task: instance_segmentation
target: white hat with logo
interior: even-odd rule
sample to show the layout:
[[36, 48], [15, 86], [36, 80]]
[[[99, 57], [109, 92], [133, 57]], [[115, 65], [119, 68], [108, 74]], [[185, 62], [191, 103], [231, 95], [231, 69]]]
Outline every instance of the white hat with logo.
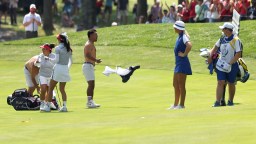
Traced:
[[185, 30], [185, 23], [182, 21], [176, 21], [173, 26], [175, 28], [179, 30]]
[[234, 27], [232, 23], [228, 22], [226, 22], [221, 26], [218, 27], [222, 30], [225, 28], [233, 30]]

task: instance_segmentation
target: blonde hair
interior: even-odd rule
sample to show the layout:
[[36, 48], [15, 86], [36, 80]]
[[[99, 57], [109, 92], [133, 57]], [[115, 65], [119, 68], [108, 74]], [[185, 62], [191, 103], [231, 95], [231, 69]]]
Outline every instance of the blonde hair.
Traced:
[[184, 29], [184, 33], [189, 39], [190, 37], [187, 31], [185, 30]]

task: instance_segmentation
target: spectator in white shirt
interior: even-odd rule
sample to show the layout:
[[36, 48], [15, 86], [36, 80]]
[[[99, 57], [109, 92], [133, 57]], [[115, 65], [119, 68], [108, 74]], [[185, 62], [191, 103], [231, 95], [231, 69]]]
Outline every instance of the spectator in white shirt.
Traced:
[[23, 24], [25, 28], [26, 34], [26, 38], [29, 38], [38, 37], [38, 26], [42, 26], [40, 25], [42, 24], [40, 15], [36, 13], [36, 8], [35, 4], [31, 4], [30, 7], [30, 13], [26, 14], [23, 20]]

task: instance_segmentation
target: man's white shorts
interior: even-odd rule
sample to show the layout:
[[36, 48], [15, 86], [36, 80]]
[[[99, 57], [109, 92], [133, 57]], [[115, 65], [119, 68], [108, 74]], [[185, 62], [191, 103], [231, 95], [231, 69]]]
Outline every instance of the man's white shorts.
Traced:
[[89, 81], [94, 81], [95, 80], [94, 67], [93, 65], [88, 63], [84, 63], [82, 67], [83, 73], [85, 77], [86, 80]]
[[[26, 81], [26, 85], [29, 87], [34, 87], [34, 85], [32, 81], [30, 72], [24, 67], [24, 73]], [[38, 80], [38, 76], [37, 74], [35, 78], [37, 85], [39, 83]]]
[[49, 86], [51, 78], [49, 77], [39, 76], [39, 79], [40, 85], [45, 85]]

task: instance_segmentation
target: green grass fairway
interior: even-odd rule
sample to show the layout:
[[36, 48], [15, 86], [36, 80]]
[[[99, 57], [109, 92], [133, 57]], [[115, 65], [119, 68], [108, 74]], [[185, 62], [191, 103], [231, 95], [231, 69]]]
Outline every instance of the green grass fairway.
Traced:
[[[238, 83], [237, 93], [235, 99], [235, 106], [229, 107], [211, 108], [214, 101], [216, 82], [215, 76], [195, 73], [193, 76], [189, 76], [187, 82], [187, 94], [186, 109], [182, 110], [166, 110], [171, 104], [173, 100], [172, 77], [172, 72], [167, 70], [138, 69], [127, 83], [122, 83], [120, 77], [116, 75], [111, 75], [107, 77], [101, 73], [105, 67], [97, 65], [96, 70], [97, 79], [96, 86], [95, 100], [103, 106], [98, 109], [85, 109], [86, 98], [85, 94], [86, 84], [83, 77], [80, 64], [76, 64], [72, 66], [72, 82], [68, 83], [67, 87], [68, 101], [68, 113], [60, 113], [53, 111], [50, 113], [41, 113], [38, 111], [16, 111], [10, 106], [6, 105], [6, 96], [13, 91], [13, 86], [19, 88], [23, 86], [24, 80], [22, 70], [9, 71], [22, 63], [1, 61], [0, 66], [6, 70], [1, 69], [0, 74], [6, 76], [1, 78], [1, 98], [0, 107], [1, 111], [0, 128], [0, 144], [14, 143], [16, 144], [39, 143], [69, 143], [118, 144], [144, 144], [148, 143], [152, 144], [159, 143], [163, 144], [172, 143], [231, 143], [254, 143], [255, 139], [253, 137], [256, 133], [255, 117], [256, 110], [254, 93], [255, 81], [249, 81], [245, 84]], [[5, 68], [9, 64], [9, 70]]]
[[[96, 44], [98, 57], [102, 58], [103, 63], [96, 66], [96, 78], [95, 101], [103, 106], [98, 109], [85, 109], [87, 84], [82, 73], [83, 51], [83, 46], [86, 39], [86, 32], [69, 33], [71, 44], [74, 51], [73, 56], [74, 62], [70, 72], [72, 81], [67, 84], [66, 90], [68, 97], [67, 105], [69, 112], [61, 113], [54, 111], [50, 113], [41, 113], [37, 111], [16, 111], [6, 103], [6, 97], [16, 89], [26, 87], [23, 69], [25, 61], [34, 55], [41, 53], [39, 46], [45, 42], [56, 43], [56, 38], [52, 36], [25, 40], [5, 42], [0, 43], [0, 73], [1, 77], [0, 88], [0, 144], [94, 144], [256, 144], [256, 106], [255, 87], [256, 83], [255, 54], [255, 42], [254, 21], [246, 21], [241, 24], [240, 38], [244, 41], [244, 56], [251, 74], [250, 79], [245, 83], [238, 82], [235, 100], [235, 106], [213, 108], [211, 107], [215, 100], [215, 91], [217, 83], [216, 74], [210, 75], [202, 58], [198, 55], [200, 48], [214, 45], [221, 33], [217, 26], [223, 23], [205, 24], [187, 24], [187, 28], [190, 35], [193, 46], [189, 57], [192, 65], [193, 75], [187, 78], [187, 89], [186, 108], [181, 110], [166, 110], [172, 105], [174, 98], [174, 93], [172, 85], [174, 61], [173, 54], [173, 47], [176, 37], [170, 25], [130, 25], [99, 29], [99, 39]], [[102, 74], [106, 65], [113, 68], [117, 65], [125, 68], [131, 65], [141, 65], [141, 69], [136, 70], [127, 83], [121, 83], [121, 77], [114, 74], [108, 77]]]

